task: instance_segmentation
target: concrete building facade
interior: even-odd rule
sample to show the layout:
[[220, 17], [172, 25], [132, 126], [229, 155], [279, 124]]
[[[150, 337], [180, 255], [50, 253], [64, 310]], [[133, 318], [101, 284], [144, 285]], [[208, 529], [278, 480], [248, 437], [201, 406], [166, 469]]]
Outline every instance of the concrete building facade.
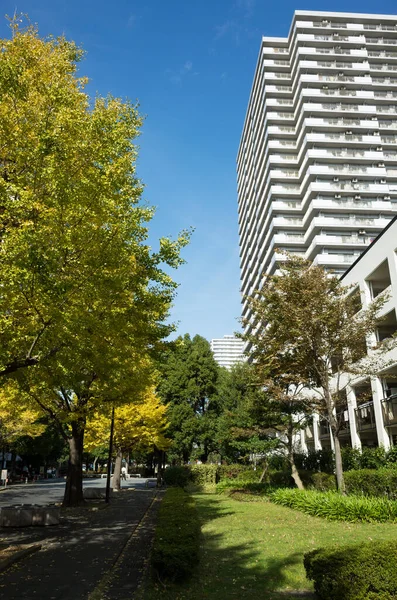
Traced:
[[226, 335], [222, 338], [218, 338], [210, 340], [211, 349], [214, 355], [216, 362], [221, 366], [229, 369], [238, 362], [244, 361], [243, 350], [244, 342], [232, 335]]
[[397, 212], [397, 16], [296, 11], [288, 38], [263, 37], [237, 159], [242, 308], [242, 316], [250, 322], [251, 314], [245, 298], [263, 285], [264, 275], [273, 273], [284, 258], [280, 250], [299, 254], [318, 264], [342, 274], [385, 227]]
[[[347, 388], [347, 403], [342, 416], [342, 444], [358, 448], [365, 446], [382, 446], [386, 449], [397, 444], [397, 348], [393, 348], [385, 357], [385, 369], [374, 377], [355, 379]], [[368, 340], [370, 348], [376, 346], [397, 332], [397, 216], [387, 227], [342, 277], [343, 283], [348, 286], [352, 285], [360, 293], [362, 308], [367, 308], [372, 301], [381, 294], [386, 294], [388, 298], [379, 316], [384, 317], [372, 339]], [[313, 425], [306, 429], [302, 445], [307, 448], [319, 449], [323, 447], [332, 447], [332, 442], [327, 421], [319, 419], [316, 415]]]

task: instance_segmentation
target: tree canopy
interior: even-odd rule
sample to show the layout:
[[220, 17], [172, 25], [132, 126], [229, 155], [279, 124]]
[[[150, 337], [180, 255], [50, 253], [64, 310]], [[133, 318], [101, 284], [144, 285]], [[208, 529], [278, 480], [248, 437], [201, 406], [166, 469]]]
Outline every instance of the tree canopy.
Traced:
[[0, 376], [14, 374], [20, 386], [44, 413], [55, 420], [70, 446], [71, 456], [64, 503], [76, 503], [82, 499], [81, 478], [81, 461], [85, 423], [90, 413], [107, 402], [119, 403], [144, 389], [150, 381], [151, 361], [173, 328], [166, 321], [177, 286], [167, 271], [181, 265], [180, 251], [188, 241], [188, 233], [183, 233], [174, 241], [162, 238], [156, 252], [147, 244], [148, 226], [154, 211], [141, 200], [143, 186], [136, 174], [137, 148], [135, 144], [142, 121], [137, 105], [110, 96], [92, 101], [85, 92], [86, 78], [78, 76], [77, 67], [84, 53], [64, 37], [43, 39], [33, 25], [22, 30], [16, 20], [12, 24], [12, 37], [1, 41], [0, 68], [0, 274], [3, 289], [0, 298]]

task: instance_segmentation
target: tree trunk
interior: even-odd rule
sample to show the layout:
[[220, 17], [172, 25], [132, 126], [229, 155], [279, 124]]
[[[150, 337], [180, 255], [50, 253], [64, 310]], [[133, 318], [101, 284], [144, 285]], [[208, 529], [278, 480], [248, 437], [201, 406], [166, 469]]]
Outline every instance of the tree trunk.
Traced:
[[342, 460], [341, 450], [339, 437], [335, 430], [331, 426], [331, 432], [333, 436], [334, 443], [335, 459], [335, 468], [337, 483], [337, 487], [339, 492], [344, 495], [346, 494], [344, 478]]
[[63, 502], [63, 506], [77, 506], [84, 503], [83, 495], [82, 476], [82, 465], [84, 434], [84, 421], [78, 420], [71, 423], [72, 435], [69, 439], [69, 459], [66, 483]]
[[291, 468], [291, 474], [297, 488], [301, 490], [305, 489], [295, 464], [293, 453], [293, 441], [294, 431], [292, 417], [287, 431], [288, 445], [288, 460], [290, 464]]
[[122, 452], [121, 448], [117, 448], [117, 451], [115, 463], [113, 477], [113, 491], [120, 491], [121, 489], [121, 479], [122, 457]]
[[266, 461], [259, 480], [260, 483], [263, 483], [268, 469], [268, 465], [267, 461]]
[[98, 459], [98, 457], [96, 456], [94, 457], [93, 466], [93, 471], [96, 472], [96, 467]]
[[337, 483], [337, 488], [340, 493], [344, 495], [345, 493], [345, 485], [344, 481], [342, 459], [337, 420], [334, 413], [335, 409], [334, 403], [329, 388], [328, 379], [324, 387], [325, 397], [327, 407], [329, 424], [330, 426], [330, 434], [332, 435], [334, 443], [335, 461], [335, 467]]

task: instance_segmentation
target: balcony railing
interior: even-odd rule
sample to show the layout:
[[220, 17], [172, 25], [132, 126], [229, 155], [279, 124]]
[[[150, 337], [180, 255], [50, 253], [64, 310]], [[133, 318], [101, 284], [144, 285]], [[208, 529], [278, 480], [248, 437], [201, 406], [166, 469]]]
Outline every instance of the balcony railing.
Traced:
[[397, 394], [382, 400], [382, 405], [384, 422], [385, 426], [397, 425]]
[[369, 402], [355, 409], [355, 413], [357, 425], [357, 428], [359, 431], [372, 430], [376, 429], [376, 424], [375, 419], [373, 402]]
[[324, 419], [321, 419], [319, 423], [319, 435], [320, 439], [322, 438], [329, 437], [330, 435], [330, 430], [328, 421]]
[[[343, 411], [341, 411], [336, 414], [337, 421], [339, 425], [339, 432], [340, 434], [347, 433], [345, 434], [350, 433], [350, 424], [348, 418], [346, 420], [346, 416], [347, 410]], [[347, 261], [345, 262], [351, 262], [349, 261], [351, 260]], [[349, 258], [350, 260], [350, 255]]]

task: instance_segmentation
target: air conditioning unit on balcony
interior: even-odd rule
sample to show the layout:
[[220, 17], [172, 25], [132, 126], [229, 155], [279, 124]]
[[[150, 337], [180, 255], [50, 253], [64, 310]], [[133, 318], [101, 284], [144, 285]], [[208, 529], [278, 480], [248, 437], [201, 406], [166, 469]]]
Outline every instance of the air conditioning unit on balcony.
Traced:
[[392, 198], [389, 196], [385, 196], [384, 195], [383, 200], [389, 200]]
[[373, 116], [372, 115], [371, 120], [376, 121], [377, 121], [377, 116]]
[[341, 195], [339, 194], [335, 194], [334, 197], [336, 199], [340, 199], [341, 197]]
[[339, 177], [334, 177], [333, 180], [335, 182], [339, 182]]
[[377, 166], [380, 168], [385, 167], [385, 164], [383, 162], [379, 162]]
[[361, 195], [355, 195], [354, 198], [356, 200], [360, 200], [361, 199]]
[[386, 179], [381, 179], [380, 182], [382, 184], [386, 184], [387, 183]]
[[354, 133], [350, 130], [348, 130], [347, 132], [346, 130], [346, 135], [351, 135]]
[[329, 88], [329, 86], [325, 86], [327, 85], [323, 86], [322, 87], [323, 90], [328, 90]]
[[383, 147], [379, 146], [376, 148], [376, 151], [383, 151]]
[[358, 179], [354, 178], [353, 180], [352, 178], [352, 183], [358, 183]]

